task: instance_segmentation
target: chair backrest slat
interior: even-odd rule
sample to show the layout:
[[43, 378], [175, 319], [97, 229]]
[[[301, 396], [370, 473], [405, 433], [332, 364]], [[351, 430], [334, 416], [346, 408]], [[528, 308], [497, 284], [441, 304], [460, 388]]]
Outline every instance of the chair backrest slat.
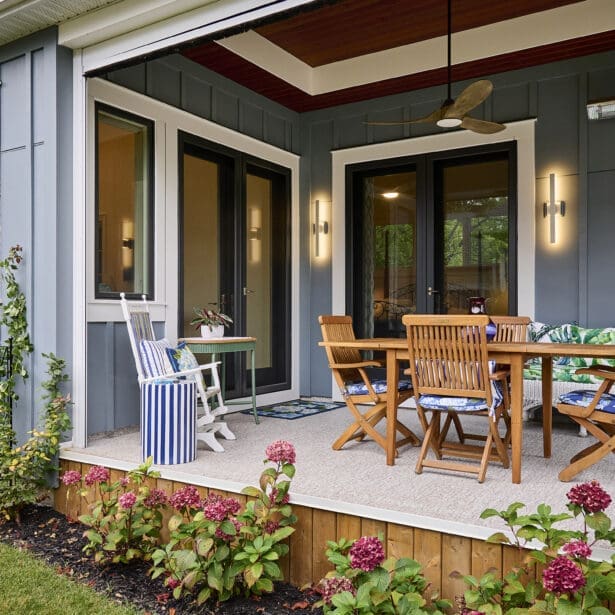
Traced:
[[486, 326], [490, 320], [487, 316], [405, 315], [401, 321], [406, 325], [413, 385], [415, 395], [430, 394], [485, 398], [490, 406], [492, 402], [487, 352]]
[[491, 320], [496, 326], [496, 335], [493, 341], [502, 342], [523, 342], [527, 341], [527, 328], [531, 321], [530, 317], [520, 316], [491, 316]]
[[141, 341], [155, 339], [148, 306], [145, 295], [142, 296], [142, 301], [136, 302], [130, 302], [126, 300], [124, 293], [120, 293], [121, 304], [122, 310], [127, 326], [131, 348], [138, 375], [139, 382], [141, 382], [145, 376], [145, 372], [139, 347]]
[[[324, 342], [347, 341], [356, 339], [352, 323], [352, 317], [345, 315], [321, 315], [318, 320], [321, 327], [322, 338]], [[362, 361], [361, 353], [358, 349], [329, 346], [324, 347], [330, 365], [339, 364], [343, 364], [358, 363]], [[356, 369], [348, 369], [346, 370], [334, 370], [334, 375], [341, 388], [345, 383], [355, 381], [360, 378]]]

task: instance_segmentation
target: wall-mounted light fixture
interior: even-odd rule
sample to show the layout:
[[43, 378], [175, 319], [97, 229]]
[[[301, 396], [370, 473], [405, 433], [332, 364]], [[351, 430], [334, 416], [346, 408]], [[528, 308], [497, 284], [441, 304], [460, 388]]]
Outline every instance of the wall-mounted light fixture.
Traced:
[[588, 120], [598, 120], [615, 118], [615, 98], [610, 100], [605, 100], [588, 103], [586, 107], [587, 111]]
[[312, 226], [312, 230], [314, 237], [314, 254], [317, 258], [323, 254], [324, 240], [329, 231], [330, 226], [324, 202], [315, 199], [314, 208], [314, 222]]
[[249, 262], [256, 263], [261, 261], [261, 244], [262, 220], [261, 209], [258, 207], [250, 207], [248, 213], [248, 254]]
[[558, 212], [562, 217], [565, 216], [566, 210], [566, 205], [565, 201], [555, 201], [555, 174], [551, 173], [549, 176], [549, 201], [544, 203], [543, 204], [543, 218], [549, 216], [550, 234], [550, 243], [554, 244], [556, 240], [555, 223], [555, 218]]

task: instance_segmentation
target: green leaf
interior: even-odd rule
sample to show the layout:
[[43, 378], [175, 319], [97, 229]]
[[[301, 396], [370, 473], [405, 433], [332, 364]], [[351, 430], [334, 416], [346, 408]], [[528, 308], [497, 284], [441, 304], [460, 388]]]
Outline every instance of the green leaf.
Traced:
[[610, 528], [611, 522], [608, 516], [603, 512], [597, 512], [590, 515], [587, 515], [585, 519], [588, 527], [594, 530], [602, 532], [607, 532]]

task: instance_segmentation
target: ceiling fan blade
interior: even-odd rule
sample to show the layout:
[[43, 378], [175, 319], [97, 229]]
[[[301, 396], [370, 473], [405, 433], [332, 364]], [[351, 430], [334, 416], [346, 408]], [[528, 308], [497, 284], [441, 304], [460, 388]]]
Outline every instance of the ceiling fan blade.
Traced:
[[417, 123], [434, 123], [441, 119], [443, 115], [443, 108], [438, 108], [429, 115], [411, 120], [399, 121], [367, 121], [363, 124], [374, 126], [390, 126], [403, 125]]
[[461, 128], [473, 131], [474, 132], [484, 134], [492, 134], [500, 131], [506, 128], [506, 126], [495, 122], [487, 121], [466, 116], [462, 119]]
[[464, 89], [455, 100], [453, 104], [446, 111], [445, 117], [451, 117], [462, 118], [468, 112], [483, 102], [491, 93], [493, 89], [493, 84], [488, 80], [479, 80], [471, 84]]

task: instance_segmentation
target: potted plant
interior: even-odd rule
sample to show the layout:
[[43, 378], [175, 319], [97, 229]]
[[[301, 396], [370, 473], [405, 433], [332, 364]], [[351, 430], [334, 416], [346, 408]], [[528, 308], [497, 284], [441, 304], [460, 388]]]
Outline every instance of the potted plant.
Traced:
[[216, 338], [224, 336], [224, 328], [230, 326], [233, 321], [229, 316], [221, 312], [214, 307], [208, 308], [194, 308], [195, 315], [190, 324], [196, 326], [197, 330], [200, 328], [201, 336], [205, 338]]

